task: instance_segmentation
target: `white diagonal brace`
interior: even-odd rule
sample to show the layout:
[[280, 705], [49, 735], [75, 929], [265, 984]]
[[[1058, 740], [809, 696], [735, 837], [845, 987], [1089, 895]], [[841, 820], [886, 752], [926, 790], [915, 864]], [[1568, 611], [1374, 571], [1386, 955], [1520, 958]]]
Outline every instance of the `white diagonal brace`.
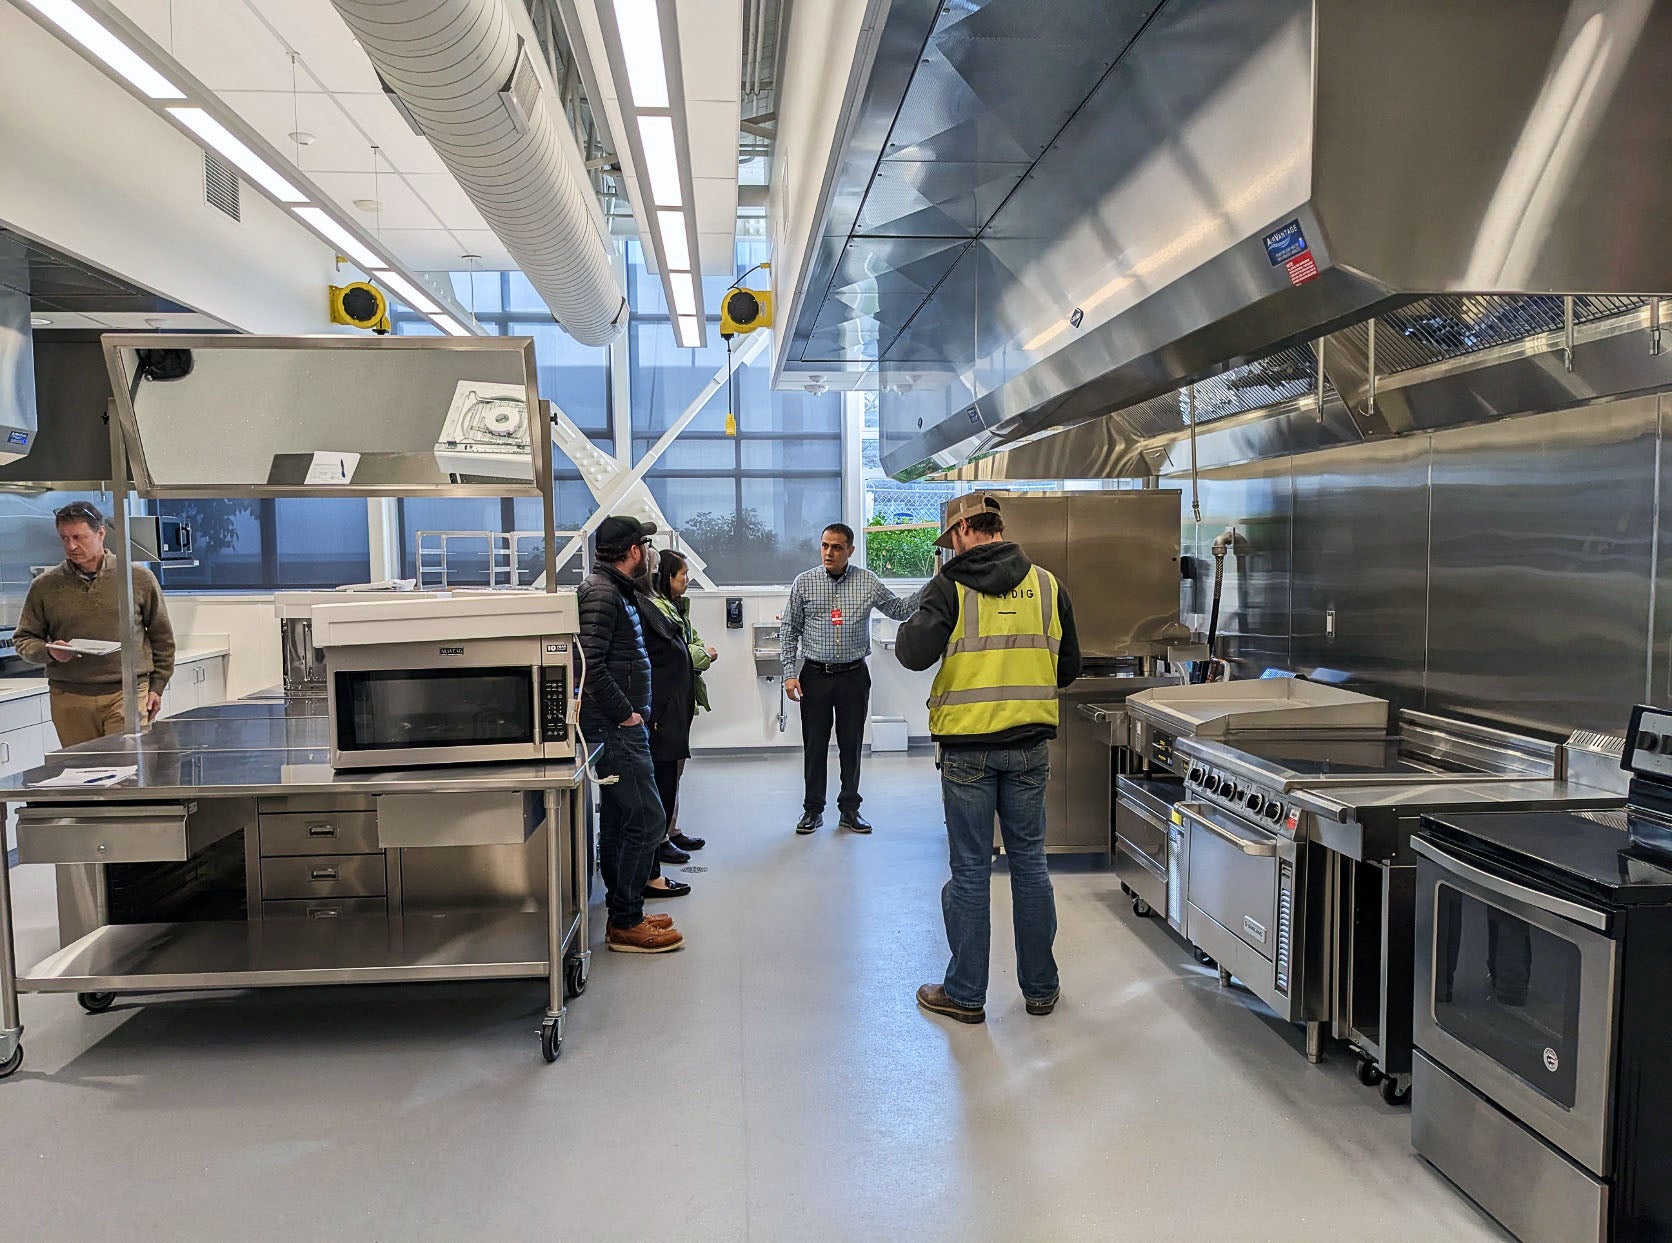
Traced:
[[763, 331], [751, 335], [726, 366], [722, 366], [698, 393], [692, 402], [659, 439], [627, 472], [615, 480], [604, 497], [599, 498], [599, 507], [557, 556], [557, 564], [560, 568], [580, 551], [586, 540], [612, 509], [646, 473], [702, 411], [708, 402], [727, 382], [731, 370], [749, 365], [764, 349], [770, 334]]

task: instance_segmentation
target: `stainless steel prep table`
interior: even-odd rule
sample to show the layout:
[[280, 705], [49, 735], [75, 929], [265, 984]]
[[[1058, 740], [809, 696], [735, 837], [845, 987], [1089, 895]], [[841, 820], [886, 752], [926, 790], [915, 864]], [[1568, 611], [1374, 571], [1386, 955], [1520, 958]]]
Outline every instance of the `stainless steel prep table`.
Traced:
[[[8, 866], [0, 851], [0, 1076], [15, 1071], [22, 1058], [18, 992], [75, 992], [91, 1012], [106, 1008], [119, 992], [545, 977], [550, 994], [540, 1033], [544, 1056], [554, 1061], [564, 1036], [565, 995], [583, 992], [590, 961], [587, 921], [588, 851], [580, 808], [585, 770], [570, 762], [339, 773], [328, 765], [324, 720], [294, 703], [268, 700], [219, 705], [158, 724], [148, 735], [104, 738], [53, 755], [44, 766], [0, 782], [0, 803], [20, 818], [20, 858], [28, 863], [21, 821], [32, 816], [33, 841], [67, 872], [111, 861], [185, 862], [242, 827], [253, 836], [258, 805], [302, 812], [402, 796], [465, 797], [469, 805], [497, 795], [538, 799], [546, 831], [543, 886], [522, 909], [506, 905], [366, 914], [332, 911], [330, 918], [262, 919], [252, 893], [245, 918], [97, 924], [22, 975], [17, 972]], [[42, 787], [38, 784], [69, 769], [136, 766], [137, 776], [106, 787]], [[399, 843], [402, 850], [478, 845], [478, 839], [452, 839], [450, 822], [414, 841], [407, 823]], [[525, 846], [540, 827], [530, 821], [522, 833]]]

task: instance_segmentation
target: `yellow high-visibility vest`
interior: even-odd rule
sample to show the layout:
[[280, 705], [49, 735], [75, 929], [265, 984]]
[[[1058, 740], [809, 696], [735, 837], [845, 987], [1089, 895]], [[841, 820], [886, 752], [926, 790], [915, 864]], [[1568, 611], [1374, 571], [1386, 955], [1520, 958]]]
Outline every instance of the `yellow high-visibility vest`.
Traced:
[[1013, 590], [1002, 595], [985, 595], [966, 585], [959, 585], [958, 616], [928, 700], [930, 732], [937, 736], [987, 734], [1027, 725], [1058, 724], [1057, 674], [1062, 628], [1057, 602], [1058, 588], [1052, 574], [1035, 566]]

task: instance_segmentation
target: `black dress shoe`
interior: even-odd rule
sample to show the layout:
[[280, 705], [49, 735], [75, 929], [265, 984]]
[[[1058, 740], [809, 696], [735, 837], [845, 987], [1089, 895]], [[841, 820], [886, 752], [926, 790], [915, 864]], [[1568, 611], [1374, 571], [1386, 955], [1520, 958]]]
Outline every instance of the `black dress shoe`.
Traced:
[[795, 832], [800, 835], [806, 835], [811, 834], [821, 826], [823, 822], [822, 813], [814, 812], [806, 812], [797, 823], [795, 827]]
[[642, 895], [645, 900], [654, 900], [686, 896], [691, 893], [692, 887], [688, 884], [663, 877], [666, 888], [647, 886]]
[[871, 834], [873, 826], [857, 813], [850, 814], [843, 814], [839, 822], [839, 828], [860, 834]]
[[672, 865], [684, 864], [690, 860], [690, 854], [668, 841], [664, 841], [658, 848], [658, 858], [661, 863]]
[[700, 851], [706, 844], [706, 839], [698, 837], [692, 837], [679, 832], [671, 834], [669, 840], [679, 849], [688, 852]]

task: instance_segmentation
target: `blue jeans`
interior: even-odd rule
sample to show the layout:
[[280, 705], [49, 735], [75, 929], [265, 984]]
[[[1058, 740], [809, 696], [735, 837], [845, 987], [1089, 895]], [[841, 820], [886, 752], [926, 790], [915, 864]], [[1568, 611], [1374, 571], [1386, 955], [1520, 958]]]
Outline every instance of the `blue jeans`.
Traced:
[[666, 819], [656, 787], [647, 726], [610, 726], [590, 732], [587, 737], [603, 746], [595, 766], [600, 777], [619, 776], [617, 783], [600, 786], [599, 866], [606, 886], [609, 921], [614, 927], [629, 928], [643, 921], [643, 892], [650, 879], [658, 850], [666, 832]]
[[945, 750], [941, 762], [942, 787], [950, 849], [951, 878], [942, 890], [943, 912], [951, 956], [943, 983], [947, 995], [954, 1003], [976, 1009], [984, 1005], [988, 980], [991, 931], [990, 904], [994, 816], [998, 818], [1009, 866], [1019, 985], [1025, 999], [1044, 1000], [1056, 995], [1060, 981], [1052, 950], [1056, 928], [1054, 895], [1045, 855], [1045, 793], [1049, 776], [1048, 743], [1023, 749]]

